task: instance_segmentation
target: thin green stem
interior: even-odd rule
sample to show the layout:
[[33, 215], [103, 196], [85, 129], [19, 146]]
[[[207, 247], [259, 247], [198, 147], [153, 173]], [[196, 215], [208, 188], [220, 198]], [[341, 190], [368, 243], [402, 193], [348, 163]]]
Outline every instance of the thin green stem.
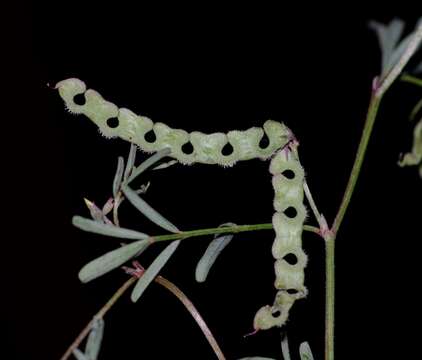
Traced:
[[334, 360], [334, 337], [335, 315], [335, 242], [333, 237], [328, 236], [325, 243], [326, 249], [326, 300], [325, 323], [325, 360]]
[[[236, 233], [252, 231], [265, 230], [269, 230], [273, 229], [273, 223], [263, 223], [265, 224], [241, 225], [220, 227], [195, 230], [187, 231], [183, 231], [179, 233], [162, 235], [152, 237], [153, 242], [177, 240], [193, 237], [208, 235], [216, 234], [231, 233]], [[306, 225], [303, 226], [305, 231], [313, 232], [319, 235], [319, 230], [317, 227]]]
[[382, 94], [374, 91], [372, 95], [368, 111], [365, 124], [355, 160], [343, 198], [331, 229], [336, 234], [337, 234], [349, 204], [357, 182], [361, 169], [367, 148], [370, 137], [372, 133], [373, 127], [378, 111], [380, 102], [382, 98]]
[[[326, 246], [326, 316], [325, 323], [326, 327], [325, 334], [325, 360], [334, 360], [334, 324], [335, 294], [335, 241], [337, 234], [345, 215], [355, 188], [361, 169], [380, 104], [383, 96], [389, 88], [400, 75], [403, 69], [415, 52], [422, 41], [422, 23], [415, 31], [412, 39], [399, 59], [388, 74], [382, 79], [374, 79], [374, 85], [365, 123], [359, 146], [357, 151], [355, 160], [343, 198], [333, 224], [331, 228], [322, 234], [325, 240]], [[403, 75], [401, 80], [419, 84], [414, 77]]]
[[334, 360], [334, 344], [335, 306], [335, 239], [348, 207], [358, 179], [374, 124], [383, 93], [378, 92], [374, 89], [371, 99], [363, 131], [353, 167], [349, 179], [343, 198], [331, 229], [322, 234], [325, 240], [326, 248], [326, 305], [325, 328], [325, 360]]
[[304, 182], [303, 188], [304, 186], [304, 192], [312, 211], [319, 225], [320, 229], [323, 229], [326, 225], [324, 219], [323, 219], [321, 214], [318, 209], [311, 193], [308, 185], [306, 179]]
[[409, 83], [417, 86], [422, 87], [422, 79], [419, 78], [408, 74], [403, 74], [400, 78], [401, 81]]

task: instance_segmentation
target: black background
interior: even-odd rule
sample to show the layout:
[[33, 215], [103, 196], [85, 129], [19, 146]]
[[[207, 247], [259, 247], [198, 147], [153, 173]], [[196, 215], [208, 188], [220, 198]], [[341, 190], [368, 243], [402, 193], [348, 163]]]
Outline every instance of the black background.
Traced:
[[[114, 240], [82, 233], [69, 224], [73, 214], [87, 215], [83, 196], [101, 205], [109, 198], [117, 156], [126, 154], [130, 146], [123, 141], [103, 139], [89, 119], [67, 113], [57, 92], [46, 85], [77, 76], [112, 102], [175, 128], [211, 132], [260, 126], [268, 118], [286, 122], [301, 142], [300, 151], [310, 187], [320, 209], [331, 223], [348, 179], [369, 101], [372, 78], [378, 73], [380, 57], [375, 36], [367, 27], [368, 20], [390, 21], [392, 15], [376, 14], [351, 15], [347, 8], [322, 11], [317, 15], [310, 10], [293, 11], [281, 8], [168, 6], [163, 4], [159, 9], [116, 3], [112, 6], [77, 3], [47, 3], [23, 6], [7, 33], [13, 54], [6, 76], [10, 81], [3, 131], [6, 222], [3, 233], [4, 316], [6, 324], [5, 350], [10, 359], [58, 359], [89, 319], [128, 276], [118, 270], [86, 285], [80, 284], [76, 275], [83, 264], [118, 245]], [[396, 164], [400, 152], [410, 149], [413, 125], [406, 119], [413, 105], [420, 97], [420, 89], [398, 82], [385, 97], [363, 167], [360, 181], [337, 240], [337, 297], [336, 350], [338, 359], [381, 357], [397, 352], [404, 358], [415, 351], [412, 347], [417, 334], [410, 326], [417, 321], [419, 256], [416, 249], [420, 235], [421, 183], [415, 168], [399, 169]], [[253, 316], [259, 307], [273, 301], [273, 261], [270, 251], [273, 235], [271, 231], [237, 235], [213, 268], [205, 285], [194, 281], [194, 268], [209, 239], [185, 240], [162, 273], [180, 287], [198, 307], [229, 360], [252, 355], [280, 357], [278, 330], [266, 331], [245, 339], [241, 336], [251, 331]], [[272, 190], [266, 162], [255, 160], [227, 169], [198, 165], [190, 167], [176, 166], [146, 175], [151, 184], [146, 199], [182, 229], [213, 227], [228, 221], [240, 224], [270, 222], [272, 214]], [[106, 317], [105, 339], [100, 359], [156, 359], [177, 358], [212, 359], [214, 355], [193, 320], [176, 299], [154, 283], [135, 306], [125, 296]], [[323, 358], [324, 306], [324, 250], [322, 240], [307, 232], [303, 241], [310, 260], [305, 274], [310, 296], [294, 305], [287, 328], [294, 360], [300, 342], [309, 341], [317, 359]], [[126, 204], [121, 212], [122, 224], [155, 234], [162, 233]], [[147, 265], [163, 247], [159, 244], [139, 259]], [[404, 17], [412, 30], [418, 14]]]

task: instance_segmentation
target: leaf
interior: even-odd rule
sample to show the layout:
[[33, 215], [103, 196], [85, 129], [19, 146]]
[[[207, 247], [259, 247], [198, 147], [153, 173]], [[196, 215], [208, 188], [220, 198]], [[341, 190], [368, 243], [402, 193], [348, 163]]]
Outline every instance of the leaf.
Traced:
[[104, 216], [103, 211], [92, 202], [89, 200], [85, 198], [84, 197], [84, 201], [86, 205], [89, 210], [91, 217], [97, 222], [103, 223], [104, 221]]
[[132, 181], [148, 168], [155, 163], [164, 157], [170, 154], [171, 150], [170, 148], [166, 148], [164, 149], [159, 151], [155, 154], [146, 160], [140, 165], [136, 168], [134, 170], [128, 179], [127, 178], [126, 184], [130, 183]]
[[124, 177], [125, 181], [128, 179], [134, 167], [136, 155], [137, 148], [136, 145], [132, 144], [131, 145], [125, 170]]
[[382, 73], [382, 78], [386, 76], [393, 68], [398, 62], [401, 58], [407, 49], [409, 45], [413, 39], [415, 34], [412, 32], [404, 38], [394, 50], [388, 59], [384, 69]]
[[132, 204], [144, 215], [150, 220], [159, 226], [171, 232], [176, 233], [180, 232], [176, 226], [174, 225], [155, 210], [147, 203], [134, 191], [125, 184], [122, 188], [123, 193]]
[[101, 211], [102, 211], [103, 215], [104, 215], [104, 219], [106, 219], [106, 215], [110, 213], [113, 209], [115, 200], [114, 199], [113, 197], [110, 197], [104, 205]]
[[229, 234], [218, 237], [211, 241], [203, 255], [199, 261], [196, 268], [195, 274], [195, 278], [197, 282], [204, 282], [206, 279], [210, 269], [223, 249], [230, 243], [233, 237], [233, 234]]
[[401, 36], [404, 29], [404, 22], [399, 19], [393, 19], [390, 23], [386, 25], [373, 21], [369, 22], [369, 27], [374, 30], [377, 34], [378, 39], [380, 47], [382, 58], [382, 68], [381, 73], [384, 74], [386, 73], [387, 65], [399, 41]]
[[309, 345], [308, 342], [304, 342], [300, 344], [299, 351], [301, 360], [314, 360], [314, 358], [313, 356]]
[[150, 242], [147, 240], [140, 240], [121, 247], [111, 251], [93, 260], [87, 264], [80, 270], [79, 275], [80, 280], [85, 283], [90, 281], [101, 276], [110, 271], [120, 266], [133, 257], [139, 255], [149, 246]]
[[146, 270], [143, 275], [139, 279], [136, 284], [132, 292], [131, 297], [131, 301], [135, 302], [140, 298], [145, 290], [158, 274], [167, 262], [171, 256], [175, 251], [180, 243], [180, 240], [176, 240], [167, 246], [157, 257]]
[[92, 360], [90, 359], [82, 352], [78, 349], [74, 349], [72, 353], [73, 353], [73, 354], [76, 358], [78, 360]]
[[118, 227], [111, 224], [106, 224], [102, 223], [79, 216], [74, 216], [72, 219], [72, 224], [80, 229], [85, 231], [103, 235], [107, 236], [134, 240], [147, 239], [151, 236], [134, 230]]
[[91, 360], [97, 360], [98, 355], [100, 350], [103, 336], [104, 328], [104, 320], [101, 318], [95, 318], [92, 328], [88, 337], [85, 349], [85, 355]]
[[159, 165], [158, 165], [151, 170], [159, 170], [167, 168], [177, 163], [179, 161], [175, 160], [171, 160], [171, 161], [166, 162]]
[[124, 161], [123, 157], [119, 157], [118, 159], [118, 163], [114, 179], [113, 184], [113, 195], [115, 199], [120, 188], [122, 181], [123, 171], [124, 165]]

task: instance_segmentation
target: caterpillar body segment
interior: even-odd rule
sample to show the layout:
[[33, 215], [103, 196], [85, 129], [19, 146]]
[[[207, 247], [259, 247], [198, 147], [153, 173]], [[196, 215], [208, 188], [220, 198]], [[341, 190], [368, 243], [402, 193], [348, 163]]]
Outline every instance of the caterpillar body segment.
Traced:
[[[263, 128], [253, 127], [243, 131], [235, 130], [224, 133], [205, 134], [197, 131], [189, 132], [179, 129], [174, 129], [163, 123], [154, 123], [151, 119], [138, 115], [126, 108], [119, 108], [114, 104], [106, 100], [97, 92], [87, 88], [83, 81], [73, 78], [57, 82], [56, 87], [67, 108], [73, 114], [84, 114], [96, 124], [103, 135], [107, 137], [118, 137], [135, 144], [142, 150], [149, 153], [156, 152], [166, 148], [170, 149], [169, 156], [186, 165], [197, 163], [231, 166], [237, 162], [256, 158], [265, 159], [271, 158], [269, 170], [272, 177], [272, 183], [274, 190], [274, 199], [273, 204], [275, 213], [272, 219], [275, 235], [272, 251], [274, 259], [275, 278], [274, 286], [278, 290], [273, 304], [262, 307], [255, 315], [254, 324], [255, 329], [268, 329], [275, 326], [281, 327], [287, 321], [290, 308], [296, 300], [305, 297], [307, 292], [304, 282], [304, 270], [308, 259], [302, 248], [302, 230], [306, 215], [306, 210], [303, 204], [303, 192], [304, 170], [291, 148], [293, 136], [289, 128], [282, 123], [270, 120], [264, 123]], [[269, 139], [268, 144], [264, 149], [259, 145], [264, 135]], [[75, 103], [76, 95], [84, 95], [85, 104]], [[152, 131], [155, 136], [155, 140], [147, 140], [147, 134]], [[185, 151], [184, 145], [191, 143], [192, 152]], [[231, 152], [223, 151], [227, 145], [231, 146]], [[111, 119], [118, 120], [111, 123]]]
[[[104, 99], [100, 94], [93, 90], [87, 89], [85, 83], [77, 79], [71, 78], [57, 83], [56, 87], [70, 112], [76, 114], [84, 114], [98, 126], [101, 133], [107, 137], [119, 137], [138, 145], [140, 149], [146, 152], [155, 152], [167, 146], [171, 149], [171, 156], [183, 164], [203, 163], [208, 164], [218, 164], [224, 166], [232, 166], [238, 161], [248, 160], [254, 158], [268, 159], [277, 150], [286, 145], [290, 136], [290, 131], [284, 124], [270, 120], [265, 122], [263, 128], [254, 127], [244, 131], [231, 131], [227, 134], [222, 133], [206, 134], [196, 131], [189, 133], [183, 130], [172, 128], [162, 123], [153, 123], [150, 119], [137, 115], [125, 108], [120, 109], [112, 103]], [[80, 105], [76, 104], [73, 98], [77, 95], [84, 95], [86, 104]], [[265, 133], [270, 143], [266, 148], [262, 148], [258, 145]], [[182, 148], [189, 141], [194, 149], [191, 154], [185, 153]], [[223, 147], [230, 143], [234, 150], [229, 154], [223, 155]], [[155, 141], [149, 142], [145, 139], [145, 135], [151, 131], [155, 133]], [[117, 118], [117, 126], [110, 126], [109, 119]]]
[[261, 308], [254, 317], [254, 329], [266, 329], [276, 326], [283, 326], [288, 318], [289, 311], [295, 300], [302, 298], [307, 295], [307, 290], [304, 284], [304, 269], [307, 263], [307, 257], [302, 248], [302, 234], [303, 226], [306, 216], [306, 210], [303, 204], [303, 193], [304, 171], [294, 153], [286, 146], [275, 154], [270, 163], [270, 172], [273, 176], [272, 181], [275, 195], [274, 204], [275, 213], [272, 220], [273, 226], [276, 236], [272, 248], [272, 254], [276, 260], [274, 266], [276, 279], [274, 284], [275, 288], [279, 290], [272, 306], [267, 305]]

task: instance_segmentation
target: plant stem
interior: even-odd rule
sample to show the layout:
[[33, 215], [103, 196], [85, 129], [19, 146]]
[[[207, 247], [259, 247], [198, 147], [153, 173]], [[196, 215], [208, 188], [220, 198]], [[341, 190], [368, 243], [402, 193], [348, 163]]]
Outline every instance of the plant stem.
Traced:
[[[219, 360], [225, 360], [225, 356], [219, 346], [212, 333], [194, 305], [184, 293], [173, 283], [161, 276], [157, 276], [154, 281], [163, 286], [179, 299], [190, 313], [201, 329], [214, 351]], [[94, 319], [99, 318], [103, 318], [105, 315], [123, 294], [138, 280], [139, 276], [132, 276], [118, 289], [101, 309], [100, 309], [83, 329], [66, 351], [60, 360], [67, 360], [72, 355], [74, 350], [78, 347], [91, 331]]]
[[190, 313], [201, 329], [204, 335], [213, 349], [216, 355], [219, 360], [225, 360], [225, 356], [219, 346], [212, 333], [194, 305], [184, 293], [174, 284], [161, 276], [159, 276], [155, 279], [157, 283], [163, 286], [179, 299]]
[[371, 98], [363, 131], [353, 167], [349, 179], [343, 198], [333, 224], [330, 230], [322, 234], [325, 240], [326, 252], [326, 304], [325, 327], [325, 360], [334, 360], [334, 335], [335, 313], [335, 239], [348, 207], [358, 179], [361, 169], [378, 110], [383, 93], [378, 92], [374, 88]]
[[418, 86], [422, 87], [422, 79], [419, 78], [408, 74], [403, 74], [400, 78], [400, 80]]
[[[331, 229], [322, 234], [325, 240], [326, 246], [326, 316], [325, 323], [326, 327], [325, 334], [325, 360], [334, 360], [334, 323], [335, 295], [335, 240], [339, 229], [349, 204], [357, 182], [361, 169], [369, 141], [382, 97], [389, 88], [400, 75], [404, 67], [415, 52], [422, 41], [422, 23], [416, 30], [412, 39], [399, 59], [388, 74], [380, 81], [376, 78], [373, 83], [374, 85], [365, 123], [355, 160], [349, 179], [343, 198]], [[404, 74], [401, 78], [405, 81], [411, 82], [418, 85], [422, 84], [414, 78]]]
[[335, 241], [334, 237], [328, 236], [325, 241], [326, 255], [326, 294], [325, 317], [325, 360], [334, 360], [334, 336], [335, 314]]
[[66, 351], [60, 360], [67, 360], [71, 356], [73, 352], [80, 344], [89, 333], [92, 327], [95, 318], [103, 318], [108, 311], [126, 291], [132, 285], [136, 282], [137, 278], [132, 277], [126, 281], [113, 295], [107, 302], [96, 314], [93, 318], [85, 327]]
[[[228, 226], [213, 228], [201, 229], [197, 230], [183, 231], [179, 233], [162, 235], [152, 237], [153, 242], [176, 240], [199, 236], [216, 234], [231, 233], [236, 233], [252, 231], [263, 230], [269, 230], [273, 229], [272, 223], [263, 223], [265, 224], [242, 225]], [[305, 231], [313, 232], [319, 235], [319, 229], [313, 226], [305, 225], [304, 228]]]
[[381, 99], [382, 99], [382, 93], [377, 93], [377, 91], [373, 91], [364, 127], [360, 142], [353, 167], [349, 179], [343, 198], [331, 229], [335, 235], [338, 231], [350, 202], [355, 187], [359, 176], [368, 144], [371, 135]]

